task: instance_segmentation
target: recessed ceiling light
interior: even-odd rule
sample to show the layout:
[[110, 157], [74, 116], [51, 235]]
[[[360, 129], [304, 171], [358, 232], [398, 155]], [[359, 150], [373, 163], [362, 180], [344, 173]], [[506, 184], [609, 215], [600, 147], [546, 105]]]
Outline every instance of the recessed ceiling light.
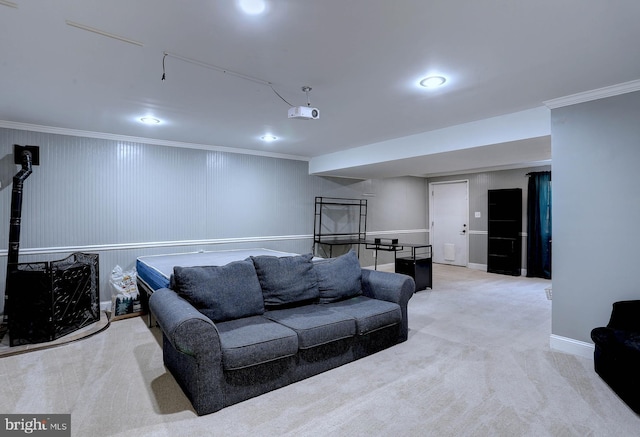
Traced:
[[265, 141], [266, 142], [272, 142], [277, 140], [277, 137], [273, 135], [269, 134], [268, 134], [261, 136], [261, 140]]
[[258, 15], [263, 13], [266, 9], [266, 0], [239, 0], [238, 3], [242, 11], [250, 15]]
[[160, 122], [160, 120], [156, 118], [152, 117], [144, 116], [146, 117], [141, 117], [140, 120], [142, 123], [152, 125], [159, 124]]
[[446, 82], [446, 78], [442, 76], [428, 76], [419, 82], [421, 86], [428, 88], [434, 88], [442, 85]]

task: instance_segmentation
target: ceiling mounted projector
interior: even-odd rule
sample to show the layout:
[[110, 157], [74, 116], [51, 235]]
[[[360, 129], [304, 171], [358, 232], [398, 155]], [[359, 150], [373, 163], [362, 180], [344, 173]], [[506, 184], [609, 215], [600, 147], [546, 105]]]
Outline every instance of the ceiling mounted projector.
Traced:
[[314, 120], [319, 118], [319, 109], [307, 106], [298, 106], [296, 107], [291, 107], [288, 112], [288, 118], [301, 119]]

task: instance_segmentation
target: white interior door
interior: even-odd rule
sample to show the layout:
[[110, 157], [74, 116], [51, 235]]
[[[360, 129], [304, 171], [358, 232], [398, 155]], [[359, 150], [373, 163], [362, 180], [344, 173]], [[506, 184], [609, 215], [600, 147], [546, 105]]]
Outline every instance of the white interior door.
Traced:
[[453, 182], [433, 183], [429, 184], [430, 200], [430, 236], [433, 253], [432, 254], [433, 262], [437, 263], [464, 266], [468, 266], [468, 181], [457, 181]]

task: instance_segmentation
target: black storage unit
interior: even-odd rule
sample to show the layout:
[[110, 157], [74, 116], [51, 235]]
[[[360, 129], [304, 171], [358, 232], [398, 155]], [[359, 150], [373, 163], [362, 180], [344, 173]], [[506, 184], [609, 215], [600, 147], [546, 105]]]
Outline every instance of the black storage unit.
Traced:
[[401, 243], [403, 244], [403, 250], [411, 250], [405, 254], [401, 253], [395, 260], [395, 272], [408, 275], [414, 278], [415, 284], [415, 291], [419, 291], [428, 288], [432, 288], [432, 246], [430, 245]]
[[521, 276], [522, 226], [522, 188], [488, 190], [488, 249], [487, 268], [488, 272], [517, 276]]

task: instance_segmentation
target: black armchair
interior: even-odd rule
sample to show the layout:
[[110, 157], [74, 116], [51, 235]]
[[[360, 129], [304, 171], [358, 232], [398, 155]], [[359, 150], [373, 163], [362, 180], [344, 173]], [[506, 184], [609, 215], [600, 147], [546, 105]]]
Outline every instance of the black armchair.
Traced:
[[640, 415], [640, 300], [622, 301], [614, 303], [608, 327], [599, 327], [592, 330], [591, 337], [595, 344], [594, 359], [595, 371], [633, 411]]

